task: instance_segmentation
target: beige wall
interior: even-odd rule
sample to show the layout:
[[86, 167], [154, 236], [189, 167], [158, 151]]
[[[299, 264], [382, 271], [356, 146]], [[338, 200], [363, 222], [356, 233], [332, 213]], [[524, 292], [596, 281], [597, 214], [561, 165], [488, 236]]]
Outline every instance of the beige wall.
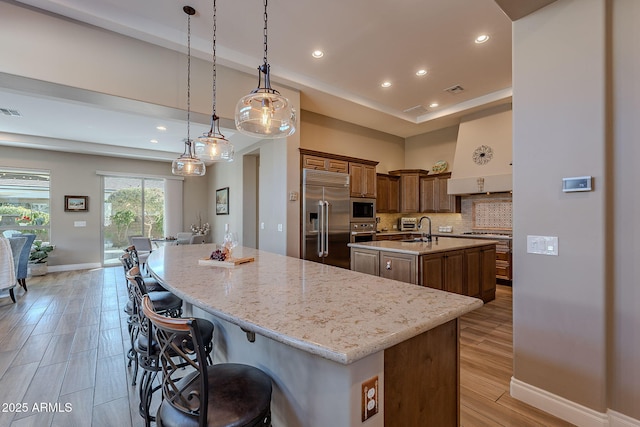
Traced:
[[[51, 172], [50, 193], [51, 232], [50, 237], [56, 248], [49, 260], [50, 266], [63, 265], [101, 264], [102, 258], [101, 225], [103, 196], [101, 178], [95, 171], [117, 172], [125, 174], [155, 176], [171, 176], [171, 166], [168, 162], [145, 161], [99, 156], [7, 147], [0, 146], [0, 167], [21, 168], [47, 170]], [[183, 210], [183, 219], [185, 230], [195, 219], [193, 212], [206, 212], [207, 204], [200, 201], [206, 200], [206, 186], [202, 187], [202, 181], [192, 178], [185, 180], [183, 187], [185, 206], [190, 207]], [[89, 195], [89, 212], [64, 212], [64, 195]], [[74, 227], [74, 221], [86, 221], [86, 227]]]
[[[561, 0], [514, 23], [514, 103], [514, 379], [603, 414], [609, 409], [640, 420], [640, 385], [638, 328], [640, 321], [637, 260], [638, 218], [638, 140], [637, 115], [640, 97], [637, 81], [640, 53], [637, 48], [640, 5], [634, 0]], [[526, 235], [546, 235], [559, 237], [559, 256], [527, 254]], [[561, 177], [594, 176], [594, 191], [582, 193], [562, 193]], [[615, 19], [610, 23], [606, 10], [607, 3], [614, 5]], [[612, 31], [615, 55], [613, 63], [607, 40]], [[547, 409], [561, 409], [549, 400], [536, 401]], [[608, 70], [613, 70], [614, 91], [609, 85]]]
[[405, 149], [404, 168], [409, 169], [416, 169], [431, 170], [432, 166], [438, 161], [443, 160], [447, 162], [449, 166], [448, 171], [452, 169], [458, 133], [458, 125], [454, 126], [419, 135], [407, 138], [405, 144]]
[[329, 117], [306, 111], [302, 111], [301, 118], [302, 138], [299, 146], [303, 148], [324, 152], [354, 157], [369, 160], [380, 161], [376, 169], [378, 173], [385, 173], [390, 170], [404, 168], [404, 139], [399, 137], [369, 129]]

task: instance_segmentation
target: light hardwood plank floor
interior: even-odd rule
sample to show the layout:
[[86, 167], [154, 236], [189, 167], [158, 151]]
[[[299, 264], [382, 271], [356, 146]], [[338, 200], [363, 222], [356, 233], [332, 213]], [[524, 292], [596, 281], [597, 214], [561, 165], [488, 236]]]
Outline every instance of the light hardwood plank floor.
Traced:
[[[121, 310], [127, 301], [126, 287], [122, 267], [55, 273], [27, 279], [28, 293], [16, 288], [17, 303], [13, 304], [7, 294], [0, 297], [0, 406], [0, 425], [13, 427], [74, 426], [140, 427], [144, 425], [137, 409], [137, 390], [131, 384], [131, 368], [127, 367], [126, 351], [129, 347], [125, 313]], [[463, 317], [461, 323], [461, 423], [464, 427], [487, 426], [567, 426], [571, 425], [509, 397], [509, 384], [512, 367], [512, 303], [511, 288], [499, 285], [496, 300]]]

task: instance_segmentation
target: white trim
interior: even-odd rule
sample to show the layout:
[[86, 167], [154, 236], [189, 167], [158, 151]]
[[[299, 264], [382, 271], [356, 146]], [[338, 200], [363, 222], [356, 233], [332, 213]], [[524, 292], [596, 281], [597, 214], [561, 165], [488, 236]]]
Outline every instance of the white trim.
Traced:
[[139, 174], [126, 172], [117, 172], [103, 171], [97, 170], [95, 175], [122, 177], [141, 178], [160, 179], [175, 180], [179, 180], [183, 181], [184, 177], [180, 176], [168, 175], [161, 175]]
[[637, 420], [620, 413], [612, 410], [608, 410], [607, 413], [609, 417], [610, 423], [610, 427], [640, 427], [640, 420]]
[[510, 392], [511, 396], [528, 404], [564, 420], [581, 427], [610, 427], [609, 418], [606, 413], [601, 413], [544, 390], [518, 380], [512, 377], [510, 385]]
[[80, 270], [100, 268], [103, 266], [99, 263], [85, 263], [81, 264], [72, 264], [62, 265], [48, 266], [47, 271], [50, 272], [56, 272], [69, 271]]

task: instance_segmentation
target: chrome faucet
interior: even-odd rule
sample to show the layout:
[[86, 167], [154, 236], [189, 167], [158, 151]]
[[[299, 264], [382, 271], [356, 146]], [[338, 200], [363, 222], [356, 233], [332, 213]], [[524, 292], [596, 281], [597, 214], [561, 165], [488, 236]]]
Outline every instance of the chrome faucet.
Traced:
[[422, 221], [423, 219], [427, 219], [429, 223], [428, 233], [425, 237], [425, 233], [421, 233], [423, 234], [423, 241], [430, 242], [432, 241], [432, 225], [431, 218], [427, 216], [422, 216], [424, 217], [421, 217], [418, 224], [418, 228], [422, 230]]

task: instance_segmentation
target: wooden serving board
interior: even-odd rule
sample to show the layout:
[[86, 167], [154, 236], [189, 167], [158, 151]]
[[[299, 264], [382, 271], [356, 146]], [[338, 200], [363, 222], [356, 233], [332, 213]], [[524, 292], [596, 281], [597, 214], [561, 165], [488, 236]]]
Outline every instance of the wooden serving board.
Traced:
[[199, 259], [199, 265], [205, 265], [223, 267], [234, 267], [238, 265], [246, 263], [255, 261], [255, 257], [246, 257], [242, 258], [231, 258], [223, 261], [213, 260], [207, 258]]

